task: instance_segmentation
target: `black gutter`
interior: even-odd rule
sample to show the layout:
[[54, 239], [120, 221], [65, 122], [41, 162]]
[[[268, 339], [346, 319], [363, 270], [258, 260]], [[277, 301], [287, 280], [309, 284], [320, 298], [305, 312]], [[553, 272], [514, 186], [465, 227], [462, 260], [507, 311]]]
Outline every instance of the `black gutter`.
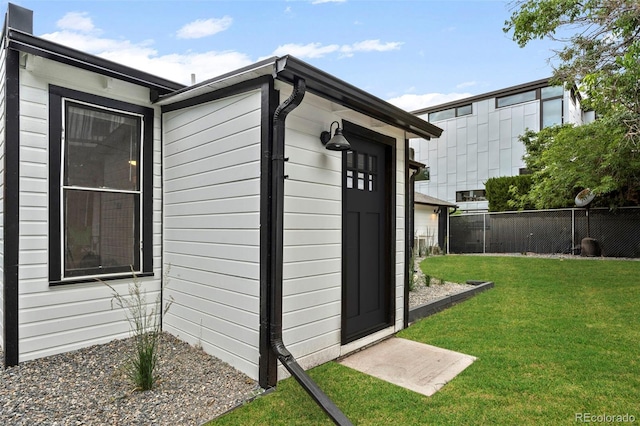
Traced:
[[306, 88], [306, 81], [302, 78], [295, 78], [293, 91], [289, 98], [282, 102], [276, 109], [273, 116], [273, 147], [271, 155], [272, 175], [270, 200], [271, 222], [271, 236], [270, 247], [271, 251], [270, 298], [270, 345], [272, 350], [283, 365], [313, 399], [337, 425], [351, 426], [351, 422], [308, 375], [285, 346], [282, 336], [282, 327], [283, 267], [283, 242], [284, 216], [283, 212], [284, 200], [284, 163], [288, 160], [284, 157], [285, 137], [285, 117], [302, 102]]
[[274, 77], [287, 82], [291, 83], [298, 77], [307, 80], [307, 90], [326, 99], [409, 132], [426, 139], [440, 136], [443, 130], [435, 125], [429, 123], [414, 115], [368, 93], [325, 72], [291, 56], [285, 56], [276, 60], [275, 64]]

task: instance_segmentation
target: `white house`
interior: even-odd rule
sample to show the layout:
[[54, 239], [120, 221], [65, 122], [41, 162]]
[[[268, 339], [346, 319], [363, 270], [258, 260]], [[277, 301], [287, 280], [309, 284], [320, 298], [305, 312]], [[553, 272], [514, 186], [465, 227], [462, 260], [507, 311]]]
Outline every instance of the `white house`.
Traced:
[[593, 112], [584, 112], [581, 107], [579, 94], [573, 89], [565, 89], [561, 86], [549, 86], [548, 78], [420, 110], [413, 112], [418, 116], [436, 124], [444, 130], [440, 138], [430, 140], [414, 139], [409, 143], [415, 151], [415, 159], [428, 167], [428, 180], [416, 180], [415, 191], [459, 205], [462, 211], [488, 211], [484, 185], [488, 178], [517, 175], [527, 173], [523, 159], [525, 149], [519, 138], [527, 129], [538, 131], [544, 127], [565, 123], [582, 124], [593, 120]]
[[[163, 329], [235, 366], [267, 388], [279, 379], [277, 361], [298, 360], [305, 368], [328, 361], [406, 327], [408, 260], [412, 230], [406, 226], [410, 212], [409, 139], [438, 137], [442, 129], [290, 56], [273, 58], [193, 86], [188, 87], [32, 36], [32, 12], [10, 3], [0, 49], [0, 216], [0, 340], [7, 365], [129, 336], [129, 326], [122, 313], [111, 308], [112, 293], [99, 279], [125, 293], [135, 275], [152, 300], [159, 293], [176, 301], [163, 319]], [[320, 140], [322, 132], [337, 133], [339, 127], [352, 147], [344, 151], [328, 151]]]
[[428, 254], [429, 251], [438, 250], [445, 252], [448, 246], [449, 215], [457, 210], [458, 205], [417, 192], [414, 195], [414, 253], [421, 255]]

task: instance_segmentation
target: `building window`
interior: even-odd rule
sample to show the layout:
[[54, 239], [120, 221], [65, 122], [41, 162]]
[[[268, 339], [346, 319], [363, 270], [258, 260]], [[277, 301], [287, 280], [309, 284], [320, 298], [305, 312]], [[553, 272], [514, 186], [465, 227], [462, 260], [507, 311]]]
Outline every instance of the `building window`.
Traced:
[[496, 98], [496, 107], [499, 108], [513, 105], [526, 102], [532, 101], [537, 99], [536, 90], [529, 91], [506, 96], [498, 98]]
[[429, 113], [428, 118], [429, 122], [439, 121], [472, 114], [472, 104], [469, 104], [458, 107], [451, 108], [444, 110]]
[[486, 201], [485, 190], [470, 190], [466, 191], [456, 191], [456, 202], [469, 202], [482, 201]]
[[377, 157], [373, 155], [357, 152], [352, 150], [347, 152], [346, 185], [348, 189], [355, 189], [370, 192], [376, 192], [378, 184]]
[[541, 89], [541, 128], [544, 128], [556, 125], [561, 125], [563, 122], [563, 96], [564, 92], [562, 86], [551, 86], [549, 87], [545, 87]]
[[564, 90], [563, 86], [548, 86], [542, 88], [496, 98], [496, 108], [500, 108], [536, 100], [540, 100], [540, 124], [541, 128], [562, 124], [563, 122], [563, 102]]
[[60, 88], [52, 87], [50, 96], [51, 164], [59, 164], [60, 168], [50, 167], [50, 224], [50, 279], [53, 283], [99, 276], [104, 277], [148, 273], [152, 271], [151, 235], [152, 195], [152, 133], [153, 113], [151, 109]]

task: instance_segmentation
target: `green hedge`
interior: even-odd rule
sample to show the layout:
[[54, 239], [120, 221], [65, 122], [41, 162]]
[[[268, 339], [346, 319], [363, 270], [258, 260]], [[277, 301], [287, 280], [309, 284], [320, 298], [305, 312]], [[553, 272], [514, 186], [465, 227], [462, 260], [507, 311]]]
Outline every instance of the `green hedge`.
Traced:
[[516, 176], [491, 178], [486, 181], [485, 185], [486, 197], [489, 203], [489, 212], [510, 211], [520, 209], [531, 209], [534, 207], [527, 202], [523, 202], [524, 197], [530, 190], [532, 183], [532, 175], [520, 175]]

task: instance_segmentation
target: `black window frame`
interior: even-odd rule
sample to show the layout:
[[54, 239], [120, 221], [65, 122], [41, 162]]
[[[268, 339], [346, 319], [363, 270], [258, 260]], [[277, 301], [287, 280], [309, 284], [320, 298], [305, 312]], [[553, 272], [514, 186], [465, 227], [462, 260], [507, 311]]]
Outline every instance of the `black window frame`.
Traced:
[[486, 189], [477, 189], [476, 190], [472, 190], [456, 191], [456, 202], [478, 202], [487, 201], [486, 194]]
[[[135, 276], [139, 277], [153, 276], [153, 146], [154, 109], [58, 86], [50, 85], [49, 90], [49, 255], [49, 282], [51, 286], [67, 284], [127, 278]], [[63, 132], [64, 100], [86, 104], [100, 108], [142, 116], [141, 177], [140, 227], [140, 265], [137, 271], [116, 272], [104, 271], [98, 268], [94, 270], [95, 274], [69, 277], [65, 277], [62, 269], [63, 237], [61, 230], [61, 207], [62, 199], [61, 182], [63, 147], [62, 136]]]
[[[544, 89], [560, 87], [562, 86], [558, 85], [555, 86], [546, 86], [533, 89], [510, 93], [495, 98], [495, 108], [498, 109], [507, 108], [516, 105], [529, 102], [538, 101], [540, 102], [539, 108], [540, 117], [540, 121], [539, 125], [540, 129], [549, 126], [544, 126], [544, 108], [545, 102], [556, 100], [561, 100], [561, 109], [560, 124], [564, 124], [564, 95], [565, 91], [563, 86], [560, 94], [551, 96], [544, 96], [542, 92]], [[500, 105], [500, 101], [517, 95], [525, 94], [528, 93], [534, 93], [534, 98], [532, 99], [508, 103], [504, 105]]]
[[[455, 118], [474, 114], [473, 113], [473, 104], [467, 104], [442, 110], [430, 112], [428, 115], [428, 122], [442, 121]], [[444, 115], [444, 113], [449, 113], [443, 118], [438, 118], [438, 115]]]

